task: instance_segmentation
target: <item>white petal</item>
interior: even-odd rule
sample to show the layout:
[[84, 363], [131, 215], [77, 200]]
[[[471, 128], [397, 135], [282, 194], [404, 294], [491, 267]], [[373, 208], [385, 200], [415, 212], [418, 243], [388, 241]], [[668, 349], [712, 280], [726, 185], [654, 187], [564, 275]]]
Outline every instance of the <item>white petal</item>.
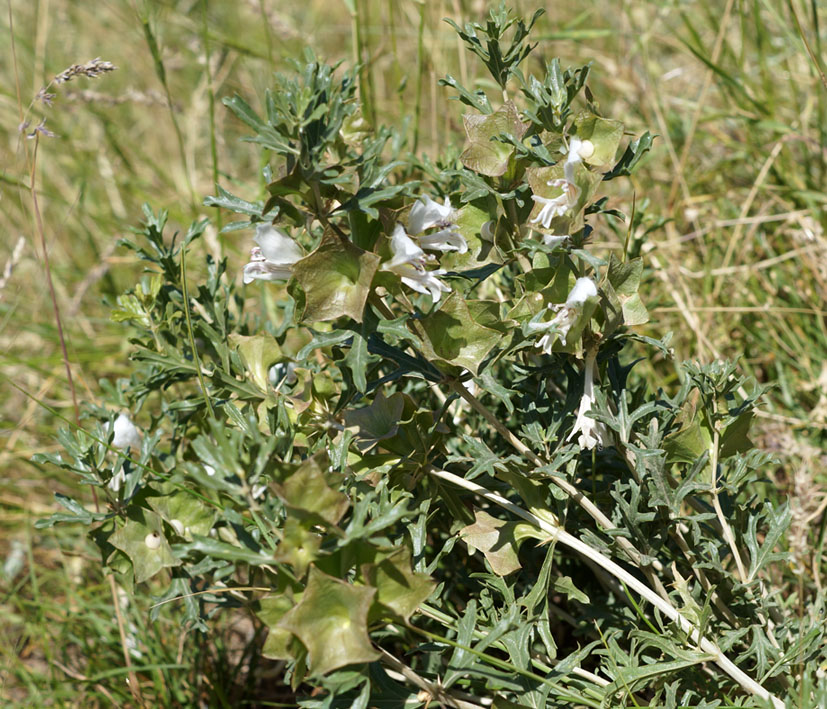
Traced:
[[493, 220], [489, 220], [483, 224], [480, 230], [480, 237], [487, 241], [493, 242], [495, 238], [495, 234], [496, 222]]
[[107, 485], [109, 489], [116, 493], [119, 491], [125, 481], [125, 473], [122, 466], [121, 469], [112, 477]]
[[463, 236], [458, 232], [449, 227], [436, 232], [418, 237], [419, 245], [425, 249], [443, 251], [456, 251], [461, 254], [468, 252], [468, 246]]
[[576, 137], [571, 137], [567, 159], [566, 163], [576, 163], [581, 161], [581, 156], [580, 152], [583, 145], [582, 141]]
[[114, 422], [113, 426], [114, 434], [112, 445], [117, 448], [125, 450], [131, 447], [137, 450], [141, 447], [141, 437], [138, 430], [127, 414], [121, 413]]
[[442, 292], [449, 292], [452, 290], [437, 278], [438, 275], [442, 275], [446, 272], [440, 269], [435, 271], [424, 271], [409, 275], [403, 276], [401, 281], [416, 291], [425, 294], [430, 294], [434, 303], [436, 303], [440, 300]]
[[578, 150], [578, 154], [581, 159], [587, 160], [592, 157], [595, 151], [594, 144], [589, 139], [582, 141], [580, 148]]
[[275, 281], [290, 279], [292, 271], [289, 265], [281, 265], [268, 261], [251, 261], [243, 267], [243, 283], [248, 284], [255, 280]]
[[444, 206], [439, 204], [426, 195], [423, 195], [412, 207], [409, 214], [408, 223], [408, 231], [412, 234], [420, 234], [429, 228], [445, 222], [449, 219], [453, 211], [449, 200], [446, 198]]
[[538, 195], [532, 195], [532, 199], [537, 203], [542, 205], [542, 209], [534, 219], [530, 220], [530, 223], [541, 223], [544, 229], [550, 228], [551, 223], [554, 218], [564, 215], [568, 209], [568, 198], [565, 192], [560, 195], [552, 199], [542, 197]]
[[567, 241], [571, 237], [568, 235], [549, 235], [544, 235], [542, 240], [545, 245], [554, 248], [562, 244]]
[[577, 307], [583, 305], [589, 298], [597, 297], [598, 293], [595, 283], [591, 278], [583, 277], [577, 279], [574, 286], [568, 296], [566, 303], [567, 307]]
[[283, 231], [269, 224], [257, 224], [254, 240], [260, 248], [262, 253], [266, 260], [277, 265], [290, 265], [303, 258], [303, 253], [298, 244]]
[[391, 260], [382, 266], [382, 270], [393, 270], [397, 267], [403, 264], [409, 264], [415, 262], [424, 262], [425, 255], [421, 248], [409, 237], [401, 225], [397, 225], [391, 239], [391, 246], [392, 256]]

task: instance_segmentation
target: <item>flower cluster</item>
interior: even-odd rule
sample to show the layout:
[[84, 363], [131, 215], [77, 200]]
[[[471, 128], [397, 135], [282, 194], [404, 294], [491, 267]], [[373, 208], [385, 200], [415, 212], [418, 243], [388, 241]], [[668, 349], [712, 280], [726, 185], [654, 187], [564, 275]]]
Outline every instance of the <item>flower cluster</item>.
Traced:
[[425, 265], [437, 259], [432, 255], [426, 255], [423, 249], [442, 252], [455, 251], [461, 254], [467, 252], [468, 248], [466, 241], [457, 229], [454, 219], [455, 213], [447, 197], [442, 206], [426, 195], [421, 197], [411, 208], [408, 218], [407, 230], [400, 225], [396, 226], [391, 239], [392, 258], [382, 265], [382, 270], [392, 272], [401, 277], [402, 282], [418, 292], [425, 294], [430, 293], [434, 303], [438, 302], [443, 292], [450, 292], [450, 288], [436, 277], [446, 273], [445, 269], [427, 270]]

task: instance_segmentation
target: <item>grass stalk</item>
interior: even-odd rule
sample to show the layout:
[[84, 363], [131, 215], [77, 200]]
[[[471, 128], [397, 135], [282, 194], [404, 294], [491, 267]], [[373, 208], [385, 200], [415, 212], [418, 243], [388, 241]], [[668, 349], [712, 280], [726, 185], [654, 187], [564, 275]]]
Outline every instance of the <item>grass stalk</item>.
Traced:
[[165, 96], [176, 138], [181, 164], [190, 198], [191, 205], [194, 207], [197, 203], [194, 187], [190, 175], [183, 136], [175, 110], [160, 47], [152, 27], [149, 16], [148, 10], [143, 16], [139, 16], [146, 42], [151, 54], [156, 75], [161, 83]]
[[416, 154], [419, 144], [421, 115], [422, 111], [422, 97], [424, 66], [424, 40], [425, 12], [426, 6], [423, 0], [418, 0], [419, 14], [419, 23], [417, 35], [416, 73], [415, 92], [414, 125], [412, 152]]
[[44, 260], [44, 268], [57, 329], [58, 337], [67, 378], [67, 382], [71, 393], [76, 424], [79, 423], [79, 405], [65, 338], [60, 310], [52, 277], [44, 226], [36, 189], [36, 172], [37, 156], [40, 134], [35, 135], [30, 167], [30, 183], [29, 187], [37, 229]]
[[[208, 29], [208, 0], [202, 0], [202, 41], [205, 53], [205, 69], [207, 81], [208, 112], [210, 139], [210, 150], [213, 186], [217, 189], [219, 181], [219, 169], [217, 147], [215, 112], [215, 93], [213, 79], [211, 58], [211, 46]], [[217, 231], [221, 233], [223, 218], [221, 209], [215, 209], [215, 215]], [[271, 52], [269, 27], [267, 31], [268, 43], [268, 52]]]

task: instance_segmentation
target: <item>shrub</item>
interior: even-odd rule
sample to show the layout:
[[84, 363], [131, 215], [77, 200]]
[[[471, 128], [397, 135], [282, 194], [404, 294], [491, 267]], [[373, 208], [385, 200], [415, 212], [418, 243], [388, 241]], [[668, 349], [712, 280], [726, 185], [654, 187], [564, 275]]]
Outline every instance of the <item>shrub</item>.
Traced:
[[186, 626], [208, 635], [218, 614], [242, 607], [268, 629], [261, 655], [285, 662], [284, 678], [304, 707], [401, 705], [496, 706], [744, 705], [783, 706], [780, 696], [822, 701], [827, 687], [815, 673], [824, 635], [815, 613], [792, 613], [778, 592], [771, 572], [791, 513], [762, 496], [767, 455], [755, 450], [747, 434], [761, 391], [738, 375], [735, 363], [679, 363], [680, 388], [654, 391], [633, 369], [641, 357], [670, 359], [669, 343], [634, 331], [649, 320], [640, 289], [647, 279], [638, 239], [603, 258], [590, 242], [596, 219], [626, 220], [600, 193], [605, 182], [628, 176], [652, 144], [651, 134], [628, 140], [620, 122], [603, 117], [587, 86], [590, 66], [565, 69], [554, 59], [539, 78], [520, 71], [537, 13], [526, 22], [500, 7], [484, 23], [455, 28], [503, 93], [497, 97], [442, 79], [464, 106], [465, 149], [435, 165], [407, 151], [403, 129], [369, 125], [357, 102], [357, 75], [308, 57], [292, 76], [280, 76], [258, 112], [239, 97], [225, 101], [263, 151], [268, 198], [254, 203], [221, 189], [205, 203], [241, 215], [224, 233], [257, 233], [243, 273], [207, 255], [204, 282], [189, 284], [186, 262], [207, 224], [194, 224], [181, 239], [167, 234], [165, 214], [147, 209], [135, 239], [123, 242], [145, 264], [146, 274], [112, 311], [132, 334], [134, 374], [107, 388], [109, 408], [86, 408], [98, 427], [60, 435], [67, 454], [41, 460], [77, 473], [106, 503], [98, 513], [61, 496], [66, 511], [45, 521], [88, 524], [105, 566], [125, 589], [147, 581], [160, 591], [159, 602], [178, 601]]

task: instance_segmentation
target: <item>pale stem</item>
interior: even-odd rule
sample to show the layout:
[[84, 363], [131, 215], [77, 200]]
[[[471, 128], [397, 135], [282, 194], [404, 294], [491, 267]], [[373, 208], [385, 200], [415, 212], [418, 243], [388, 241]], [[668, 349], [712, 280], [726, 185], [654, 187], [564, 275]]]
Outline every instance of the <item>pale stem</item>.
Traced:
[[720, 668], [747, 691], [765, 700], [771, 701], [775, 709], [784, 709], [785, 704], [741, 670], [720, 650], [714, 642], [702, 636], [696, 627], [673, 606], [670, 601], [664, 599], [623, 568], [610, 559], [559, 527], [551, 524], [486, 488], [446, 471], [430, 470], [432, 475], [473, 492], [522, 518], [551, 535], [551, 541], [556, 541], [571, 549], [600, 566], [659, 610], [667, 617], [678, 625], [701, 650], [709, 655]]
[[[477, 412], [481, 414], [496, 431], [505, 438], [508, 443], [538, 467], [544, 466], [545, 462], [523, 443], [505, 426], [475, 397], [460, 384], [455, 382], [451, 387], [470, 404]], [[551, 476], [550, 480], [567, 494], [602, 527], [607, 530], [613, 530], [617, 528], [602, 511], [576, 487], [567, 481], [559, 477]], [[647, 576], [650, 582], [664, 598], [668, 598], [668, 593], [657, 576], [647, 566], [642, 563], [640, 553], [626, 538], [618, 536], [616, 540], [619, 546], [628, 554], [630, 558]], [[659, 573], [663, 571], [663, 565], [657, 560], [653, 560], [651, 566]]]
[[724, 514], [720, 504], [717, 482], [718, 455], [719, 443], [719, 433], [713, 422], [712, 426], [713, 434], [713, 438], [710, 450], [711, 474], [711, 487], [713, 507], [715, 511], [722, 529], [723, 535], [727, 542], [732, 552], [738, 571], [741, 583], [746, 583], [747, 579], [747, 573], [742, 560], [731, 528]]
[[398, 658], [379, 646], [382, 661], [397, 672], [406, 680], [417, 687], [428, 696], [428, 701], [436, 700], [445, 705], [459, 709], [481, 709], [485, 704], [477, 704], [457, 698], [443, 688], [437, 683], [433, 683], [417, 674], [413, 669], [403, 663]]

